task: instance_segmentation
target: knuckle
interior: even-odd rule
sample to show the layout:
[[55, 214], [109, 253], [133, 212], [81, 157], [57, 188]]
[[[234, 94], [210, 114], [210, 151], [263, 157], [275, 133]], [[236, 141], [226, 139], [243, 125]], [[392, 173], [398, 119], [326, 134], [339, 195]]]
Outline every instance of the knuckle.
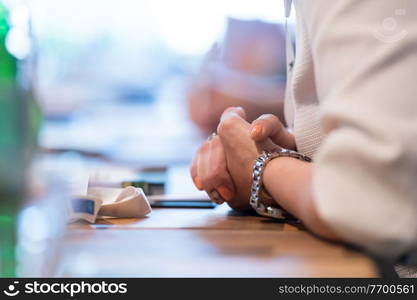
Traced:
[[237, 108], [232, 106], [227, 108], [223, 111], [223, 114], [227, 114], [231, 112], [234, 112], [236, 109]]
[[201, 183], [203, 187], [203, 189], [206, 189], [210, 182], [208, 178], [208, 175], [203, 175], [203, 173], [200, 177]]
[[279, 122], [279, 120], [275, 115], [271, 114], [265, 114], [261, 116], [261, 120], [263, 120], [273, 122]]
[[211, 174], [206, 175], [205, 180], [206, 185], [210, 184], [211, 185], [212, 185], [214, 180], [215, 180], [215, 176], [214, 175], [210, 173]]
[[266, 118], [275, 120], [279, 120], [278, 119], [274, 114], [265, 114]]
[[213, 173], [213, 177], [212, 175], [210, 183], [214, 186], [219, 186], [225, 183], [221, 176], [215, 175]]
[[198, 151], [199, 154], [201, 154], [205, 152], [209, 149], [210, 145], [210, 141], [205, 141], [200, 147]]
[[211, 172], [210, 175], [213, 181], [217, 181], [220, 180], [223, 176], [223, 170], [221, 166], [219, 165], [217, 165], [213, 167]]
[[221, 176], [219, 177], [219, 181], [221, 181], [223, 183], [227, 184], [231, 184], [233, 181], [231, 177], [228, 172], [223, 172]]
[[217, 169], [212, 169], [206, 176], [206, 181], [212, 184], [218, 181], [219, 177], [219, 173]]
[[217, 166], [213, 168], [207, 173], [206, 177], [206, 181], [212, 185], [218, 185], [222, 183], [224, 183], [224, 178], [226, 177], [222, 174], [224, 174], [224, 172], [221, 167]]
[[221, 121], [218, 126], [217, 131], [220, 136], [226, 134], [235, 127], [237, 120], [238, 122], [239, 117], [237, 116], [231, 116]]

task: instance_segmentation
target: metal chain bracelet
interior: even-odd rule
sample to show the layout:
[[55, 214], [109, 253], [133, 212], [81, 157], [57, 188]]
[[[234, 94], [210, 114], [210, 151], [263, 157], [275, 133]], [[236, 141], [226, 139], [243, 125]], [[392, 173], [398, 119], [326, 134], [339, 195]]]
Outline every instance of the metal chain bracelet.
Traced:
[[260, 192], [263, 187], [262, 179], [263, 173], [268, 162], [275, 158], [282, 157], [290, 157], [294, 158], [308, 162], [312, 162], [312, 159], [302, 154], [292, 150], [285, 149], [279, 148], [281, 149], [274, 150], [273, 152], [265, 151], [260, 155], [256, 159], [253, 168], [251, 193], [249, 201], [253, 209], [260, 215], [273, 218], [280, 219], [287, 219], [288, 213], [284, 210], [278, 206], [271, 206], [265, 205], [260, 202]]

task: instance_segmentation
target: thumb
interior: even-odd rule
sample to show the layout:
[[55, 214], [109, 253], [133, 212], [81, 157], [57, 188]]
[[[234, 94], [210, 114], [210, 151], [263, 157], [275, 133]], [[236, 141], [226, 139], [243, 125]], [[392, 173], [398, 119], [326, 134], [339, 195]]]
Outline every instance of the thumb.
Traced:
[[282, 147], [289, 149], [295, 149], [295, 141], [294, 137], [284, 126], [276, 116], [270, 114], [266, 114], [259, 117], [259, 118], [252, 122], [251, 127], [251, 133], [250, 135], [253, 140], [257, 142], [261, 142], [269, 137], [273, 142]]

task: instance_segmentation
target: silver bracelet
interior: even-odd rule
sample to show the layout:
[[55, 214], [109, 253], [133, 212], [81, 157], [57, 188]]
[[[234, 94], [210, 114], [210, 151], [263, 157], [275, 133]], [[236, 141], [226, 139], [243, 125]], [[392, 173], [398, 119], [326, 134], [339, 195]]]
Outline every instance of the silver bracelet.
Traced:
[[273, 151], [274, 152], [265, 151], [260, 155], [256, 158], [253, 168], [253, 175], [251, 191], [251, 195], [249, 200], [250, 204], [255, 211], [260, 215], [273, 218], [280, 219], [286, 219], [288, 215], [282, 208], [273, 206], [267, 206], [261, 203], [259, 194], [262, 188], [262, 176], [265, 168], [268, 162], [275, 158], [280, 157], [290, 157], [294, 158], [308, 162], [312, 162], [312, 159], [306, 156], [295, 151], [280, 148], [280, 149]]

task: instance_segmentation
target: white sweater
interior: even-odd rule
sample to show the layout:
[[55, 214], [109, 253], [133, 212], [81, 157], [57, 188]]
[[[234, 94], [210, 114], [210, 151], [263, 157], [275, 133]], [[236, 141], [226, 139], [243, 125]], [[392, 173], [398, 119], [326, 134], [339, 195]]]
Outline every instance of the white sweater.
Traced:
[[416, 244], [417, 234], [417, 0], [294, 0], [297, 22], [296, 61], [289, 83], [286, 114], [288, 124], [293, 127], [298, 150], [314, 157], [314, 192], [319, 214], [337, 233], [353, 243], [384, 255], [398, 255]]

